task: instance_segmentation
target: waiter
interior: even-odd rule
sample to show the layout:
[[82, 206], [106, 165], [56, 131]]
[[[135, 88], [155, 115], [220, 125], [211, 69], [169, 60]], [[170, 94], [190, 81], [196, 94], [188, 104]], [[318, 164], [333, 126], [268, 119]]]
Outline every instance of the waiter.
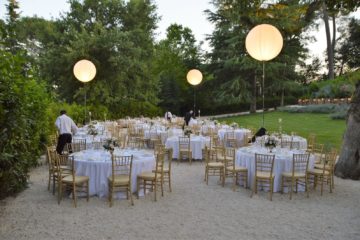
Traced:
[[66, 111], [64, 110], [60, 110], [60, 115], [56, 120], [55, 124], [59, 132], [59, 136], [57, 145], [56, 150], [59, 154], [61, 154], [63, 150], [66, 143], [71, 143], [72, 141], [72, 134], [76, 133], [78, 129], [76, 125], [72, 119], [66, 115]]

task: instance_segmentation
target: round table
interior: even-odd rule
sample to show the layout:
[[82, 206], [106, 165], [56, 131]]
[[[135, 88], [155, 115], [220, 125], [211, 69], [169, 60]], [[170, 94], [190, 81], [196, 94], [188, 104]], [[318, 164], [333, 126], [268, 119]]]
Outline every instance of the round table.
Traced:
[[[73, 153], [75, 163], [76, 175], [89, 176], [89, 191], [90, 195], [95, 195], [100, 197], [104, 197], [108, 196], [108, 178], [112, 173], [112, 165], [111, 156], [110, 152], [103, 150], [87, 150], [79, 152]], [[117, 155], [122, 155], [126, 156], [133, 155], [132, 176], [131, 175], [132, 183], [132, 192], [136, 192], [137, 182], [137, 175], [145, 171], [152, 171], [155, 166], [155, 157], [152, 150], [147, 150], [125, 149], [115, 149], [114, 154]], [[126, 193], [118, 192], [114, 198], [121, 198], [126, 196]]]
[[[275, 160], [274, 164], [273, 173], [275, 175], [274, 184], [274, 192], [281, 191], [281, 173], [285, 171], [291, 172], [292, 168], [292, 164], [293, 154], [298, 154], [305, 153], [305, 150], [290, 150], [285, 148], [281, 148], [277, 147], [272, 150], [273, 153], [269, 153], [269, 149], [255, 145], [251, 145], [253, 146], [239, 148], [236, 152], [236, 166], [243, 166], [248, 168], [248, 186], [253, 187], [253, 180], [255, 173], [255, 153], [264, 154], [275, 154]], [[309, 169], [313, 169], [314, 165], [314, 161], [315, 159], [314, 155], [310, 155], [309, 162]], [[304, 191], [304, 187], [299, 187], [299, 191]]]
[[[210, 137], [192, 135], [190, 137], [190, 148], [192, 151], [192, 158], [195, 159], [201, 159], [203, 158], [202, 153], [202, 149], [206, 148], [204, 147], [206, 146], [210, 147]], [[173, 158], [177, 159], [178, 157], [179, 159], [179, 137], [177, 136], [172, 136], [174, 137], [170, 137], [167, 139], [165, 144], [166, 148], [172, 148], [173, 150]]]
[[227, 129], [222, 129], [224, 128], [220, 129], [219, 128], [218, 135], [221, 141], [223, 141], [225, 140], [225, 136], [226, 132], [230, 132], [234, 131], [234, 133], [238, 146], [243, 146], [244, 144], [244, 137], [251, 132], [249, 129], [242, 128], [233, 130]]

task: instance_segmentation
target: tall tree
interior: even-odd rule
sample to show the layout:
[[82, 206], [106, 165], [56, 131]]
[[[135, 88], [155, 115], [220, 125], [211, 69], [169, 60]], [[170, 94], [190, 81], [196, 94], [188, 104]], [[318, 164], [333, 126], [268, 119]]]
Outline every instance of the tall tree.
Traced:
[[274, 92], [284, 97], [286, 85], [286, 81], [293, 81], [298, 78], [295, 72], [295, 67], [304, 56], [305, 49], [301, 42], [301, 32], [307, 27], [308, 23], [305, 17], [306, 15], [307, 5], [299, 5], [297, 1], [275, 1], [275, 3], [268, 4], [264, 1], [212, 1], [217, 9], [216, 12], [207, 11], [209, 20], [215, 24], [215, 30], [209, 38], [213, 51], [209, 56], [211, 60], [208, 70], [214, 73], [214, 81], [207, 83], [213, 85], [216, 95], [216, 101], [222, 104], [231, 104], [251, 101], [250, 110], [255, 113], [256, 108], [256, 103], [257, 83], [261, 78], [261, 67], [259, 63], [248, 55], [245, 49], [245, 39], [248, 32], [255, 26], [262, 23], [268, 23], [277, 26], [280, 30], [284, 39], [284, 47], [281, 54], [277, 58], [266, 64], [267, 68], [266, 86], [264, 90], [270, 98]]
[[[355, 0], [310, 0], [310, 5], [309, 12], [314, 12], [318, 11], [321, 13], [321, 17], [324, 23], [325, 29], [327, 47], [326, 52], [327, 52], [328, 72], [328, 79], [334, 79], [334, 60], [336, 44], [336, 21], [339, 15], [347, 15], [358, 7], [360, 6], [360, 2]], [[330, 31], [330, 22], [332, 26], [332, 37]]]
[[[104, 1], [88, 0], [82, 1], [70, 0], [70, 12], [65, 14], [62, 18], [54, 23], [58, 38], [50, 40], [46, 45], [46, 49], [40, 54], [42, 71], [51, 86], [56, 86], [60, 97], [70, 102], [74, 101], [81, 102], [87, 90], [89, 102], [94, 105], [103, 104], [112, 109], [114, 116], [141, 114], [136, 110], [137, 106], [151, 104], [155, 105], [158, 101], [157, 94], [157, 82], [152, 73], [152, 68], [154, 37], [154, 32], [158, 18], [155, 12], [156, 6], [150, 1], [133, 0], [129, 1], [115, 0]], [[72, 68], [75, 62], [85, 57], [94, 62], [97, 68], [96, 79], [85, 85], [87, 89], [83, 88], [80, 82], [75, 79], [72, 73]]]
[[154, 70], [160, 81], [160, 87], [159, 98], [161, 98], [160, 106], [171, 111], [176, 114], [181, 115], [186, 111], [187, 111], [192, 104], [192, 92], [189, 85], [186, 81], [186, 75], [187, 71], [193, 68], [200, 68], [200, 47], [196, 43], [195, 37], [190, 29], [181, 25], [173, 24], [167, 28], [167, 34], [165, 39], [160, 41], [156, 48], [156, 56], [154, 64]]

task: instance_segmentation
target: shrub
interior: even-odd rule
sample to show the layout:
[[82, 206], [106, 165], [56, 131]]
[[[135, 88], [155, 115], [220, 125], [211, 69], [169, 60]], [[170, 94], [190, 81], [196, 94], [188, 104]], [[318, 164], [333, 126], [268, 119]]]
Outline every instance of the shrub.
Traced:
[[27, 180], [27, 176], [29, 169], [37, 164], [37, 160], [42, 150], [42, 144], [45, 139], [46, 134], [48, 133], [46, 111], [49, 98], [44, 85], [32, 77], [34, 75], [26, 62], [24, 57], [20, 54], [14, 55], [3, 50], [0, 50], [0, 199], [21, 190], [26, 186]]

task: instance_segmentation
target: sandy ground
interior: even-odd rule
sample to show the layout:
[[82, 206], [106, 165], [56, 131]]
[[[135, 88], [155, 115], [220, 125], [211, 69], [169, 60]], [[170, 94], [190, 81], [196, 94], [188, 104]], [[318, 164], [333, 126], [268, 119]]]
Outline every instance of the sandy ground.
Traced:
[[128, 200], [116, 200], [113, 207], [109, 209], [107, 200], [92, 196], [89, 202], [84, 199], [79, 199], [78, 208], [74, 209], [71, 199], [65, 197], [59, 206], [55, 197], [47, 189], [47, 166], [43, 166], [33, 170], [31, 174], [29, 188], [14, 198], [12, 197], [0, 202], [0, 239], [38, 239], [173, 239], [287, 239], [360, 239], [360, 182], [337, 179], [335, 192], [330, 194], [327, 190], [321, 198], [319, 191], [312, 191], [308, 200], [303, 193], [299, 193], [290, 201], [287, 194], [274, 194], [272, 203], [268, 199], [268, 194], [262, 193], [250, 198], [250, 190], [240, 187], [235, 193], [231, 189], [230, 179], [224, 188], [218, 185], [215, 177], [211, 178], [208, 187], [203, 181], [204, 164], [194, 162], [191, 166], [184, 162], [178, 165], [173, 163], [173, 193], [165, 192], [165, 196], [154, 202], [152, 192], [141, 199], [135, 201], [135, 206], [131, 206]]

